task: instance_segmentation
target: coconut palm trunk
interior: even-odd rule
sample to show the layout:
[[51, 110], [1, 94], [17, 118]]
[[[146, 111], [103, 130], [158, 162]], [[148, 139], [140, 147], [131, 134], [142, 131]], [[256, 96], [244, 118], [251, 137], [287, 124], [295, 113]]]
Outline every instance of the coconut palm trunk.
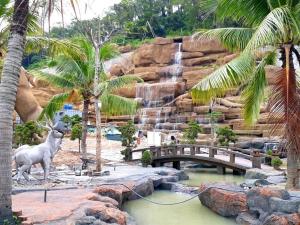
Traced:
[[8, 49], [4, 64], [1, 80], [0, 89], [0, 224], [4, 224], [4, 220], [12, 221], [12, 201], [11, 197], [12, 185], [12, 168], [11, 164], [12, 146], [13, 122], [13, 112], [15, 107], [16, 95], [19, 82], [19, 77], [22, 59], [23, 57], [26, 32], [27, 28], [27, 20], [29, 9], [29, 0], [15, 0], [14, 7], [14, 12], [8, 45]]
[[82, 122], [82, 133], [81, 150], [84, 158], [88, 157], [87, 156], [87, 132], [88, 114], [89, 110], [90, 100], [87, 96], [85, 99], [84, 97], [83, 105]]
[[283, 70], [282, 79], [279, 81], [282, 87], [282, 91], [284, 96], [285, 109], [286, 131], [288, 144], [287, 149], [287, 180], [286, 187], [287, 189], [300, 188], [299, 179], [299, 155], [297, 150], [300, 146], [300, 142], [299, 137], [295, 136], [299, 134], [299, 126], [298, 128], [299, 120], [299, 96], [297, 92], [296, 74], [294, 65], [293, 60], [293, 52], [294, 46], [291, 44], [287, 44], [283, 46], [282, 52]]
[[95, 70], [94, 87], [94, 91], [95, 99], [94, 104], [95, 104], [96, 124], [96, 171], [99, 172], [101, 171], [101, 125], [101, 113], [100, 111], [98, 95], [99, 95], [98, 91], [99, 79], [99, 74], [101, 69], [100, 56], [100, 50], [99, 45], [95, 44], [94, 43], [95, 53]]

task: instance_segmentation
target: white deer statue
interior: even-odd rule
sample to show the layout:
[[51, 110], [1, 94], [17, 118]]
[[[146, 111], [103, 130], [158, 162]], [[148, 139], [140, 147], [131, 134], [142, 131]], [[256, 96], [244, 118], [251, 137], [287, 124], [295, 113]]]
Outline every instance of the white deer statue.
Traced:
[[18, 173], [17, 174], [17, 181], [20, 181], [22, 174], [26, 180], [29, 180], [27, 173], [31, 169], [32, 165], [41, 164], [44, 171], [44, 180], [46, 181], [48, 178], [50, 170], [50, 166], [54, 156], [59, 149], [63, 138], [64, 134], [59, 131], [55, 130], [52, 126], [48, 125], [46, 127], [49, 131], [48, 135], [45, 142], [35, 146], [27, 146], [29, 145], [22, 146], [17, 149], [15, 154], [13, 158], [15, 160]]

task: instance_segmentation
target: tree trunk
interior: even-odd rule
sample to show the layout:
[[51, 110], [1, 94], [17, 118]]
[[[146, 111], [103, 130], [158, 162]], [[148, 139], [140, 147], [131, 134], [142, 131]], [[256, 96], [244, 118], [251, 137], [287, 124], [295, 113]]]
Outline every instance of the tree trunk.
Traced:
[[96, 171], [99, 172], [101, 171], [101, 114], [99, 105], [99, 101], [98, 97], [99, 95], [98, 91], [99, 77], [100, 69], [101, 71], [100, 57], [99, 52], [100, 54], [100, 50], [98, 45], [96, 45], [94, 46], [95, 50], [95, 69], [94, 88], [94, 92], [95, 98], [94, 102], [95, 106], [96, 122]]
[[81, 142], [79, 138], [78, 141], [79, 147], [78, 145], [79, 149], [79, 154], [81, 151], [81, 146], [80, 148]]
[[298, 127], [299, 119], [298, 107], [294, 107], [299, 105], [299, 97], [297, 93], [296, 76], [293, 60], [292, 49], [293, 47], [290, 43], [284, 46], [283, 68], [285, 73], [285, 85], [284, 89], [285, 95], [285, 105], [286, 133], [286, 138], [288, 142], [287, 149], [287, 178], [286, 189], [297, 189], [300, 187], [299, 180], [299, 164], [298, 166], [299, 158], [299, 152], [298, 148], [300, 147], [299, 132], [300, 131]]
[[81, 145], [81, 149], [83, 156], [83, 158], [86, 158], [87, 156], [87, 128], [88, 116], [90, 100], [89, 98], [85, 98], [84, 101], [83, 105], [82, 122], [82, 136]]
[[0, 87], [0, 224], [3, 224], [6, 219], [13, 224], [12, 211], [12, 202], [11, 198], [12, 184], [12, 169], [11, 165], [13, 124], [13, 114], [15, 106], [17, 90], [18, 89], [20, 69], [24, 51], [24, 47], [27, 25], [27, 21], [29, 6], [29, 0], [15, 0], [13, 18], [10, 35], [8, 43], [8, 51], [4, 63]]

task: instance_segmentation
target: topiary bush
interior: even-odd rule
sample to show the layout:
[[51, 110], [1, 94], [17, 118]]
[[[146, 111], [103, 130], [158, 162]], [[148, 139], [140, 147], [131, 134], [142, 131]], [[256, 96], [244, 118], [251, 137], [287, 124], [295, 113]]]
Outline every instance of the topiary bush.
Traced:
[[283, 164], [282, 160], [278, 157], [274, 157], [271, 162], [271, 163], [274, 168], [278, 168]]
[[151, 151], [148, 150], [143, 152], [141, 160], [143, 167], [147, 167], [147, 166], [152, 164], [152, 162], [153, 156]]
[[232, 129], [228, 127], [223, 127], [225, 128], [218, 128], [217, 132], [218, 143], [222, 146], [226, 146], [228, 147], [230, 142], [231, 142], [235, 143], [237, 140], [236, 134], [234, 133]]
[[71, 134], [70, 138], [71, 140], [75, 140], [78, 139], [79, 152], [81, 151], [80, 147], [80, 143], [82, 138], [82, 124], [80, 123], [76, 123], [78, 124], [73, 125], [71, 129]]
[[128, 121], [126, 125], [120, 127], [117, 129], [121, 132], [122, 142], [122, 146], [131, 147], [133, 146], [134, 142], [137, 139], [134, 136], [137, 130], [136, 126], [134, 125], [133, 121]]
[[29, 122], [22, 124], [16, 126], [14, 133], [14, 141], [17, 146], [22, 145], [33, 145], [40, 144], [39, 138], [36, 137], [42, 137], [42, 133], [44, 130], [40, 127], [39, 127], [37, 123], [33, 121], [29, 121]]
[[198, 136], [198, 134], [203, 132], [203, 128], [195, 121], [191, 121], [188, 123], [188, 127], [189, 128], [185, 129], [183, 136], [183, 142], [189, 144], [195, 144]]

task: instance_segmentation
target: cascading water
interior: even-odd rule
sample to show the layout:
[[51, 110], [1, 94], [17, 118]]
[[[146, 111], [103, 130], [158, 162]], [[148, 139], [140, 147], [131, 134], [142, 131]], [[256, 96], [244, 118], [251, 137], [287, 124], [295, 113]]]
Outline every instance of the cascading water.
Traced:
[[[168, 67], [168, 72], [161, 77], [159, 83], [150, 84], [148, 83], [142, 84], [137, 86], [136, 92], [136, 96], [140, 101], [143, 107], [140, 109], [139, 116], [139, 129], [146, 130], [150, 127], [146, 127], [150, 122], [153, 126], [152, 129], [156, 130], [160, 130], [164, 128], [163, 125], [167, 123], [170, 115], [162, 110], [165, 108], [163, 106], [170, 102], [174, 100], [175, 96], [176, 88], [174, 88], [178, 82], [179, 78], [182, 74], [182, 43], [177, 43], [177, 50], [174, 56], [174, 64]], [[169, 124], [168, 130], [176, 130], [178, 124]], [[161, 94], [159, 93], [164, 91], [168, 94]], [[174, 91], [165, 91], [169, 89], [168, 88]]]

